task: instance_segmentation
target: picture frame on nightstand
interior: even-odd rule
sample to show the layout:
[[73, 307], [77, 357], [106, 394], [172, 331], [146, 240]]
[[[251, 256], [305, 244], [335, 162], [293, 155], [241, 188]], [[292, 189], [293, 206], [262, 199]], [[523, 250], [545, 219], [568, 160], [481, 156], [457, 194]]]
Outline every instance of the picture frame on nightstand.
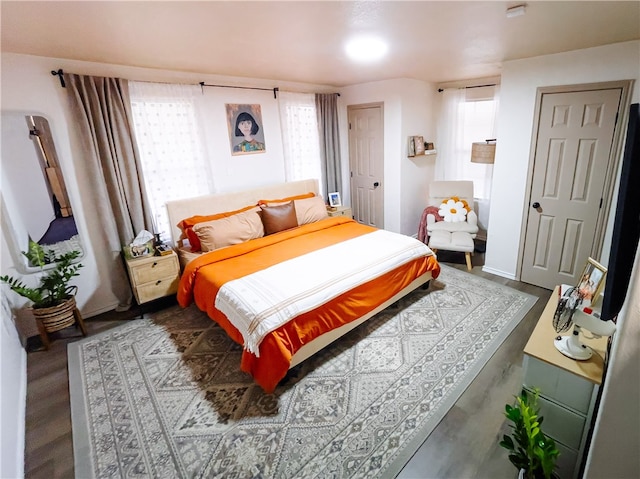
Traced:
[[329, 193], [328, 200], [329, 198], [329, 205], [332, 207], [337, 207], [342, 205], [341, 201], [340, 194], [339, 192], [331, 192], [333, 193]]

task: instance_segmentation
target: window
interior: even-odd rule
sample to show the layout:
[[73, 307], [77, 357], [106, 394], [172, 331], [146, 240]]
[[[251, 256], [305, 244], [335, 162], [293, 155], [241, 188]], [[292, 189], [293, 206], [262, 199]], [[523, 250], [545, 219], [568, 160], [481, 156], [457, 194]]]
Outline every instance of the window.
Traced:
[[487, 229], [490, 206], [490, 197], [492, 184], [493, 164], [470, 163], [472, 143], [496, 138], [495, 126], [498, 107], [498, 86], [475, 88], [452, 88], [444, 90], [441, 100], [441, 107], [438, 123], [437, 148], [438, 152], [435, 168], [435, 180], [472, 180], [474, 184], [474, 194], [479, 224], [482, 229]]
[[439, 180], [474, 180], [474, 197], [487, 200], [490, 196], [493, 164], [477, 164], [470, 161], [472, 143], [496, 138], [495, 131], [496, 114], [498, 106], [497, 87], [487, 87], [460, 89], [446, 89], [443, 93], [440, 113], [438, 123], [438, 156], [436, 160], [435, 178]]
[[463, 160], [463, 179], [474, 181], [474, 197], [482, 199], [490, 199], [491, 181], [493, 170], [492, 165], [474, 163], [470, 162], [472, 143], [495, 138], [495, 128], [496, 100], [492, 99], [468, 100], [462, 103], [463, 113], [463, 130], [460, 155]]
[[[280, 117], [282, 132], [285, 167], [285, 181], [292, 181], [313, 178], [320, 180], [320, 189], [322, 190], [322, 183], [321, 160], [316, 105], [315, 107], [315, 94], [310, 94], [286, 92], [280, 92], [279, 97]], [[319, 195], [324, 195], [321, 190]]]
[[133, 82], [129, 82], [134, 128], [141, 161], [146, 191], [151, 205], [155, 229], [154, 233], [160, 233], [163, 241], [168, 241], [172, 236], [165, 204], [168, 201], [209, 194], [213, 191], [209, 166], [197, 119], [197, 102], [200, 92], [199, 86]]

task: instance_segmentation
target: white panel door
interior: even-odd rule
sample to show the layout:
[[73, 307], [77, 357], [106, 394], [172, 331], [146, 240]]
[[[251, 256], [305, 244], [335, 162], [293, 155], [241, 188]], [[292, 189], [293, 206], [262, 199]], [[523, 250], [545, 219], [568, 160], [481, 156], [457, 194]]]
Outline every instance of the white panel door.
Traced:
[[354, 217], [358, 222], [380, 228], [384, 227], [383, 206], [383, 134], [383, 113], [381, 103], [376, 105], [354, 106], [348, 106], [349, 132], [349, 155], [351, 183], [351, 204]]
[[542, 96], [536, 143], [530, 206], [526, 229], [521, 278], [524, 282], [552, 289], [558, 284], [577, 284], [578, 279], [593, 248], [598, 212], [602, 205], [606, 170], [612, 145], [616, 119], [622, 90], [616, 88], [607, 90], [597, 90], [562, 93], [549, 93]]

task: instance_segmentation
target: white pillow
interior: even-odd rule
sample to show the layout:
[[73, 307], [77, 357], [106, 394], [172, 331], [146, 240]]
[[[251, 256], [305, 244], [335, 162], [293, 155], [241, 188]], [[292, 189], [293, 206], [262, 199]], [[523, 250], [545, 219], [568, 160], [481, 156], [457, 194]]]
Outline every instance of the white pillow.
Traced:
[[467, 210], [463, 202], [456, 198], [452, 198], [444, 201], [441, 205], [438, 214], [443, 217], [445, 222], [462, 222], [466, 221]]

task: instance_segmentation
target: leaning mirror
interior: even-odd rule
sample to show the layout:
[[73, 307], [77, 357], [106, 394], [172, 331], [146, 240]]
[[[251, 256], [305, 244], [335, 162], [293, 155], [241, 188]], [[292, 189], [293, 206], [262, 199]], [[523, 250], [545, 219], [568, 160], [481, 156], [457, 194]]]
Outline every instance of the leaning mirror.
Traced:
[[4, 234], [12, 253], [16, 268], [23, 273], [40, 271], [40, 268], [29, 264], [20, 251], [28, 251], [29, 239], [41, 245], [45, 250], [57, 255], [77, 249], [84, 254], [62, 172], [60, 167], [50, 124], [44, 116], [19, 112], [3, 112], [1, 128], [2, 160], [2, 210]]

